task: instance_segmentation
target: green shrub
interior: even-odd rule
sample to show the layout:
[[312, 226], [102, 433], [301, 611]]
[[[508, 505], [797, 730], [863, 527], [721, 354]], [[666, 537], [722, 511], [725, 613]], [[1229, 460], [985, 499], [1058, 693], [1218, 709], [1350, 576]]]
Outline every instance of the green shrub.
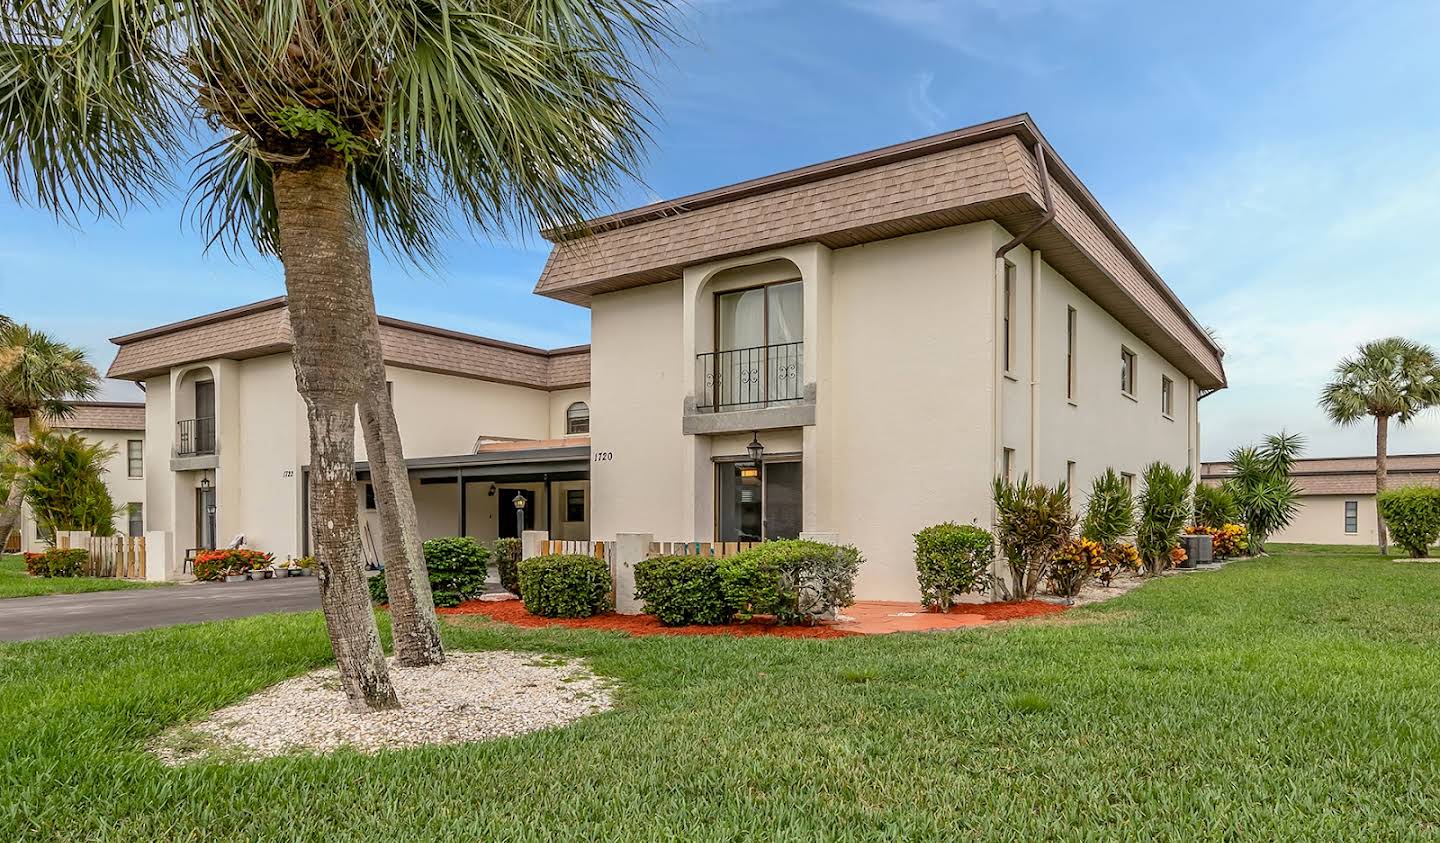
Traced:
[[505, 590], [516, 596], [520, 596], [520, 586], [518, 566], [522, 553], [522, 543], [520, 539], [512, 538], [501, 538], [494, 542], [492, 548], [492, 557], [495, 561], [500, 581]]
[[1135, 517], [1133, 496], [1125, 480], [1112, 469], [1107, 469], [1104, 473], [1094, 478], [1080, 532], [1082, 537], [1109, 547], [1117, 544], [1125, 537], [1131, 535], [1134, 529]]
[[914, 535], [915, 549], [914, 559], [923, 603], [942, 612], [949, 611], [957, 595], [988, 590], [994, 582], [990, 569], [994, 554], [994, 542], [989, 532], [976, 526], [946, 522], [925, 528]]
[[1440, 539], [1440, 489], [1427, 487], [1409, 487], [1384, 491], [1377, 498], [1377, 505], [1392, 538], [1414, 558], [1427, 558], [1429, 548]]
[[644, 602], [646, 611], [668, 626], [695, 624], [713, 625], [727, 623], [735, 613], [726, 599], [726, 594], [718, 568], [719, 560], [709, 557], [661, 556], [639, 562], [635, 567], [636, 597]]
[[1241, 516], [1240, 509], [1231, 491], [1224, 487], [1201, 484], [1194, 489], [1194, 526], [1216, 530], [1222, 529], [1227, 525], [1239, 523]]
[[[428, 540], [423, 543], [422, 548], [435, 607], [451, 607], [484, 594], [488, 575], [489, 550], [470, 537], [447, 537]], [[388, 603], [388, 589], [384, 572], [368, 578], [368, 586], [372, 601], [378, 604]]]
[[1304, 451], [1304, 437], [1287, 433], [1267, 436], [1262, 445], [1237, 448], [1230, 453], [1231, 472], [1221, 484], [1231, 495], [1239, 510], [1239, 522], [1246, 526], [1249, 536], [1250, 553], [1263, 553], [1265, 543], [1269, 537], [1289, 524], [1301, 508], [1299, 488], [1290, 476], [1294, 463]]
[[1031, 484], [1023, 475], [1018, 484], [996, 477], [993, 484], [993, 494], [997, 515], [995, 535], [1008, 563], [1011, 580], [1006, 589], [1008, 599], [1026, 599], [1034, 596], [1047, 572], [1051, 559], [1070, 538], [1077, 520], [1072, 510], [1068, 487], [1063, 481], [1053, 488], [1040, 484]]
[[25, 568], [30, 575], [40, 577], [78, 577], [89, 559], [88, 552], [82, 548], [64, 549], [52, 548], [40, 553], [24, 553]]
[[557, 554], [531, 558], [519, 562], [519, 571], [521, 595], [528, 612], [545, 617], [572, 618], [590, 617], [610, 607], [611, 579], [607, 564], [603, 560], [583, 555], [561, 555]]
[[719, 562], [717, 567], [728, 604], [740, 615], [773, 615], [780, 624], [810, 623], [853, 602], [855, 577], [864, 559], [854, 546], [837, 546], [808, 540], [777, 540], [763, 543]]
[[366, 571], [367, 583], [372, 603], [382, 605], [388, 603], [388, 588], [383, 571], [373, 573]]
[[1180, 473], [1167, 464], [1155, 462], [1146, 467], [1143, 473], [1144, 488], [1140, 496], [1136, 544], [1146, 569], [1152, 574], [1157, 574], [1169, 567], [1172, 561], [1171, 553], [1179, 544], [1184, 528], [1190, 521], [1192, 513], [1191, 491], [1194, 486], [1192, 473], [1189, 468]]

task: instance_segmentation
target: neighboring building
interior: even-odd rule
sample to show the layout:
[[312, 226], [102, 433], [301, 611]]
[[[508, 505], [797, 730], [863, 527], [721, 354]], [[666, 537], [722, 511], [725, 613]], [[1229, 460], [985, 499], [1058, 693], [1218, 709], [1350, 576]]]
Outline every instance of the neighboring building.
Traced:
[[[106, 446], [113, 452], [105, 467], [104, 479], [113, 501], [118, 508], [114, 522], [115, 529], [122, 535], [141, 535], [145, 527], [145, 490], [144, 467], [145, 438], [145, 405], [140, 402], [78, 401], [72, 404], [74, 411], [69, 417], [48, 422], [52, 429], [78, 433], [88, 441]], [[42, 549], [44, 543], [29, 507], [23, 506], [19, 536], [20, 546], [33, 551]]]
[[[189, 550], [226, 544], [236, 535], [282, 559], [309, 553], [305, 488], [309, 449], [305, 407], [295, 385], [288, 312], [283, 296], [112, 339], [120, 348], [107, 376], [138, 382], [146, 391], [145, 427], [151, 444], [144, 461], [148, 529], [172, 532], [177, 566]], [[514, 497], [524, 496], [527, 529], [539, 525], [560, 539], [589, 537], [589, 349], [585, 346], [546, 351], [381, 316], [382, 345], [423, 536], [468, 535], [484, 541], [517, 533]], [[382, 537], [363, 461], [364, 446], [357, 422], [357, 505], [362, 509], [364, 553], [372, 559]]]
[[[1197, 401], [1226, 384], [1220, 350], [1040, 134], [1030, 117], [1023, 115], [725, 187], [593, 220], [579, 236], [550, 235], [556, 244], [535, 292], [592, 310], [594, 539], [641, 531], [664, 540], [737, 540], [814, 534], [858, 545], [868, 559], [856, 585], [860, 598], [914, 599], [912, 535], [924, 526], [947, 520], [991, 524], [991, 478], [1026, 474], [1048, 484], [1068, 480], [1082, 492], [1108, 466], [1135, 477], [1153, 460], [1198, 469]], [[758, 478], [745, 454], [753, 435], [765, 451]], [[998, 255], [1018, 233], [1022, 242]]]
[[[1271, 537], [1270, 541], [1297, 543], [1374, 545], [1378, 543], [1376, 501], [1375, 456], [1299, 459], [1291, 475], [1301, 492], [1302, 506], [1291, 524]], [[1387, 475], [1388, 487], [1392, 489], [1418, 485], [1440, 487], [1440, 454], [1389, 455]], [[1219, 485], [1232, 471], [1230, 462], [1212, 462], [1202, 466], [1202, 479], [1212, 485]]]

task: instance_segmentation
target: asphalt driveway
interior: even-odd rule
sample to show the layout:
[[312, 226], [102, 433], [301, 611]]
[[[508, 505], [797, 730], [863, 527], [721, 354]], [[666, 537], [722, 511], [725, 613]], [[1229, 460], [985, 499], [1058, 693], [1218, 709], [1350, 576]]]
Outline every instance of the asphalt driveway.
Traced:
[[242, 617], [272, 612], [292, 612], [316, 610], [320, 608], [317, 578], [312, 577], [290, 578], [235, 583], [196, 583], [163, 588], [0, 599], [0, 641], [19, 641], [58, 637], [80, 633], [118, 633], [171, 625]]

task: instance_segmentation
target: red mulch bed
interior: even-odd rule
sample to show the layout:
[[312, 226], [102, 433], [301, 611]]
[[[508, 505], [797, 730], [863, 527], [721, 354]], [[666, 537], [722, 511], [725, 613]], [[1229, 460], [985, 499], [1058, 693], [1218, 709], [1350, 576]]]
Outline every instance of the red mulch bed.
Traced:
[[950, 614], [962, 614], [979, 615], [993, 621], [1003, 621], [1037, 617], [1064, 612], [1070, 608], [1064, 605], [1040, 600], [1026, 600], [1013, 602], [999, 602], [976, 604], [962, 604], [951, 608]]
[[625, 632], [634, 635], [727, 635], [739, 637], [764, 636], [828, 639], [859, 634], [826, 626], [779, 626], [764, 620], [718, 626], [695, 625], [674, 627], [663, 626], [653, 615], [622, 615], [610, 613], [583, 619], [553, 619], [530, 614], [519, 599], [500, 601], [469, 601], [455, 607], [436, 609], [437, 613], [448, 615], [476, 615], [522, 627], [543, 627], [560, 626], [582, 629]]

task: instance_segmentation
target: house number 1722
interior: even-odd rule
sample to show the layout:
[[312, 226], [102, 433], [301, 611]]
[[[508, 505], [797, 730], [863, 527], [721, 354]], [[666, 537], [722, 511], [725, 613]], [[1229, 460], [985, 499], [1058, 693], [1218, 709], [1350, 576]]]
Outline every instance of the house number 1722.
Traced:
[[597, 462], [613, 460], [613, 452], [602, 451], [600, 452], [596, 452], [593, 456], [593, 461]]

